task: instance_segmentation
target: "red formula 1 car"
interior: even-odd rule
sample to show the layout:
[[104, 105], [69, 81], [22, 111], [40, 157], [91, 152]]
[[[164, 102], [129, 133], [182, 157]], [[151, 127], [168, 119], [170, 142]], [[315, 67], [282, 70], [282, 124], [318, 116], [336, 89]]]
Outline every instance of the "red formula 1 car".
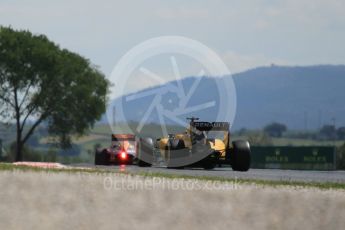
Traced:
[[[95, 165], [115, 165], [124, 164], [128, 165], [133, 164], [137, 164], [142, 167], [147, 167], [151, 166], [152, 162], [153, 147], [152, 141], [150, 138], [136, 138], [136, 136], [132, 134], [112, 134], [111, 138], [112, 142], [110, 147], [96, 150], [95, 157]], [[147, 154], [143, 154], [144, 151]]]
[[136, 156], [137, 143], [134, 135], [130, 134], [113, 134], [112, 137], [112, 143], [110, 147], [102, 149], [98, 149], [96, 152], [95, 157], [95, 165], [99, 165], [122, 164], [133, 164], [134, 160]]

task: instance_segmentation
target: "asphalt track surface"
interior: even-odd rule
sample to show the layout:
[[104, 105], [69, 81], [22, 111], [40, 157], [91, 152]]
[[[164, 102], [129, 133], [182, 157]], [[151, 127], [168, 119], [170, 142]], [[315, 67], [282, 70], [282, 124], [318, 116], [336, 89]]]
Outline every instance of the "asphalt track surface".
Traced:
[[126, 172], [133, 173], [146, 172], [170, 174], [180, 175], [195, 176], [203, 177], [204, 176], [225, 178], [234, 179], [254, 179], [258, 180], [281, 181], [313, 182], [326, 182], [345, 183], [345, 171], [319, 171], [297, 170], [290, 170], [268, 169], [251, 169], [246, 172], [238, 172], [234, 171], [230, 168], [226, 167], [222, 168], [216, 168], [212, 170], [194, 169], [168, 169], [165, 167], [149, 167], [145, 168], [139, 167], [135, 165], [105, 166], [97, 166], [90, 164], [81, 164], [77, 165], [73, 165], [72, 167], [91, 168], [103, 169], [108, 171], [109, 170], [116, 172]]

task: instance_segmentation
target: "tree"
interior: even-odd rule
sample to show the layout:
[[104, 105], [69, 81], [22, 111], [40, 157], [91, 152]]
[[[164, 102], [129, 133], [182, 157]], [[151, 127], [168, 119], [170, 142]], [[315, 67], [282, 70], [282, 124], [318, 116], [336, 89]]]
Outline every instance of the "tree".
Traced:
[[336, 138], [336, 129], [334, 125], [324, 125], [321, 129], [320, 131], [321, 137], [326, 139], [331, 140]]
[[269, 146], [273, 144], [271, 139], [268, 135], [267, 133], [263, 132], [249, 132], [247, 136], [248, 140], [251, 145], [260, 146]]
[[81, 135], [97, 121], [105, 111], [107, 89], [109, 84], [102, 73], [92, 66], [88, 60], [77, 54], [61, 48], [49, 40], [43, 35], [35, 35], [28, 31], [18, 31], [5, 27], [0, 27], [0, 117], [8, 123], [15, 121], [16, 127], [16, 162], [23, 159], [22, 150], [24, 145], [39, 125], [43, 122], [48, 126], [49, 133], [57, 138], [57, 142], [63, 148], [69, 147], [71, 143], [71, 135], [77, 134]]
[[337, 129], [337, 136], [339, 140], [344, 140], [345, 138], [345, 127], [341, 127]]
[[287, 131], [287, 129], [286, 125], [274, 122], [264, 127], [264, 131], [270, 136], [273, 137], [281, 137], [283, 133]]

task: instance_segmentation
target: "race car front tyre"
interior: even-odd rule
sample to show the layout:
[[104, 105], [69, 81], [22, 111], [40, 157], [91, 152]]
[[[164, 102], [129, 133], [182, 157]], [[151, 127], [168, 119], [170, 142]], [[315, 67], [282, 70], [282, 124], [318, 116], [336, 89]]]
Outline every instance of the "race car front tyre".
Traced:
[[152, 165], [153, 160], [154, 144], [152, 138], [140, 138], [138, 154], [138, 166], [141, 167], [151, 167]]
[[202, 163], [202, 167], [206, 170], [210, 170], [214, 169], [217, 165], [218, 159], [219, 161], [220, 154], [219, 152], [215, 152], [213, 153], [201, 161]]
[[216, 163], [213, 162], [209, 160], [203, 163], [203, 168], [206, 170], [211, 170], [215, 168], [216, 167]]

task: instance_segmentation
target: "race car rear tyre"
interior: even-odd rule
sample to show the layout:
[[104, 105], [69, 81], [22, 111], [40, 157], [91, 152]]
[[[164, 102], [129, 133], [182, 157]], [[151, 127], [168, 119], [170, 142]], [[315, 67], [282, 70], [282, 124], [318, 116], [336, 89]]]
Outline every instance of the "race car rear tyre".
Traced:
[[104, 150], [101, 151], [97, 150], [96, 149], [95, 158], [95, 165], [108, 165], [108, 162], [106, 158], [106, 154]]
[[152, 167], [154, 148], [154, 144], [152, 138], [140, 138], [139, 148], [138, 155], [138, 166], [141, 167]]
[[138, 163], [137, 163], [139, 167], [150, 167], [153, 165], [151, 164], [146, 162], [139, 159], [138, 158]]
[[248, 171], [250, 167], [251, 161], [251, 153], [250, 146], [248, 141], [244, 141], [240, 140], [239, 141], [235, 141], [231, 144], [233, 144], [233, 149], [231, 152], [231, 166], [234, 171]]

